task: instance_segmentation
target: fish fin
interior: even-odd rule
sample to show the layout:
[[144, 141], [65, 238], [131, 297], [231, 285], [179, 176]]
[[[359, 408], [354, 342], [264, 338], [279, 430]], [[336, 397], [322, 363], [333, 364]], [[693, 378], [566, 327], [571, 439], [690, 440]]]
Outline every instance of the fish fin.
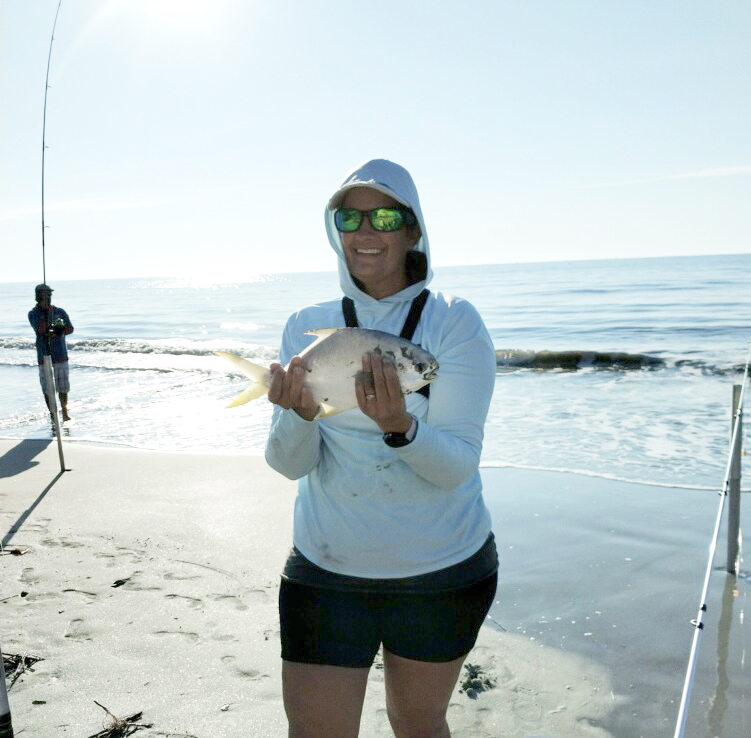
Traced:
[[317, 345], [332, 335], [342, 330], [341, 328], [331, 328], [327, 329], [319, 329], [307, 331], [304, 334], [314, 336], [317, 338], [299, 354], [300, 356], [304, 356], [314, 349]]
[[266, 368], [245, 359], [235, 354], [227, 352], [215, 352], [216, 355], [221, 357], [230, 363], [244, 375], [254, 381], [253, 384], [238, 395], [226, 408], [236, 407], [258, 398], [262, 396], [268, 392], [269, 384], [269, 372]]
[[269, 373], [268, 369], [245, 359], [235, 354], [227, 352], [213, 352], [218, 356], [225, 359], [243, 374], [254, 381], [263, 383], [267, 381]]
[[238, 395], [230, 404], [226, 406], [227, 409], [239, 406], [258, 398], [262, 396], [268, 392], [268, 387], [260, 382], [256, 382]]
[[342, 330], [341, 328], [329, 328], [327, 329], [319, 329], [307, 331], [306, 330], [305, 335], [309, 335], [316, 336], [316, 340], [313, 345]]
[[320, 409], [315, 419], [319, 419], [328, 417], [332, 416], [341, 412], [339, 409], [325, 403], [320, 403]]

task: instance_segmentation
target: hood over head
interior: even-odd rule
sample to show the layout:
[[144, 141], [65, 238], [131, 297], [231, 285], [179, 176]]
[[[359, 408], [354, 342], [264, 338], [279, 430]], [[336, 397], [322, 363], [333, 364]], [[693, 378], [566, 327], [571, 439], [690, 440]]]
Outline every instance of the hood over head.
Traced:
[[369, 187], [385, 194], [411, 209], [417, 218], [421, 234], [420, 238], [408, 255], [408, 267], [418, 275], [417, 280], [396, 295], [385, 298], [381, 301], [399, 301], [412, 300], [432, 279], [428, 237], [416, 187], [409, 172], [400, 165], [384, 159], [373, 159], [362, 164], [349, 173], [342, 184], [329, 200], [325, 213], [326, 230], [330, 242], [339, 259], [340, 285], [345, 295], [358, 300], [375, 300], [357, 286], [347, 267], [341, 236], [334, 223], [334, 211], [341, 205], [347, 191], [356, 187]]

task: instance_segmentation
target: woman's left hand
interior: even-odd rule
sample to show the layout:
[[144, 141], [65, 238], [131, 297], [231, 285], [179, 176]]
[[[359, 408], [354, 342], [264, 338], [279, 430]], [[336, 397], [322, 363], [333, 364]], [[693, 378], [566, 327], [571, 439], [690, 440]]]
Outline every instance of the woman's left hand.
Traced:
[[377, 423], [382, 432], [397, 432], [406, 433], [411, 426], [412, 418], [407, 411], [396, 368], [394, 362], [376, 353], [366, 353], [362, 359], [362, 374], [355, 379], [355, 387], [358, 404], [362, 412]]

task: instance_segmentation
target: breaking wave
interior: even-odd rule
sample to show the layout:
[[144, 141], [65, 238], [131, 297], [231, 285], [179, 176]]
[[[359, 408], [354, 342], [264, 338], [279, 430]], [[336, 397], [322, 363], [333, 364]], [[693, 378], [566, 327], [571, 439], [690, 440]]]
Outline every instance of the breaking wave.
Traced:
[[[743, 373], [743, 364], [720, 365], [707, 360], [679, 355], [663, 357], [642, 353], [586, 350], [542, 351], [518, 349], [500, 349], [495, 351], [498, 372], [525, 370], [544, 371], [552, 370], [573, 371], [586, 369], [619, 371], [676, 369], [694, 371], [707, 375], [723, 376]], [[278, 356], [278, 346], [225, 339], [210, 339], [202, 341], [185, 338], [163, 339], [139, 339], [109, 338], [105, 339], [68, 339], [67, 345], [71, 362], [86, 363], [86, 355], [103, 355], [176, 356], [210, 357], [216, 351], [229, 351], [253, 360], [273, 362]], [[25, 337], [0, 338], [0, 365], [36, 364], [35, 342]], [[29, 351], [26, 361], [18, 355], [2, 356], [3, 351]]]
[[575, 371], [582, 369], [621, 370], [656, 370], [670, 368], [698, 370], [702, 373], [722, 376], [741, 373], [745, 370], [742, 364], [721, 366], [697, 359], [674, 357], [667, 359], [651, 355], [639, 353], [587, 351], [541, 351], [510, 349], [496, 350], [496, 364], [499, 371], [510, 371], [522, 369]]

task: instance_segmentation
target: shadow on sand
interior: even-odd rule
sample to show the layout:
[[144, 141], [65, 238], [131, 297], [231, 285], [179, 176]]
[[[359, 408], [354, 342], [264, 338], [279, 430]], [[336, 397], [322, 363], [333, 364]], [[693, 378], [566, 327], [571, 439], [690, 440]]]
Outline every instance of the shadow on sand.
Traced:
[[[23, 440], [0, 458], [0, 477], [10, 477], [25, 472], [40, 463], [33, 458], [44, 450], [51, 442], [50, 440]], [[0, 542], [0, 548], [5, 548], [10, 542], [16, 533], [47, 494], [64, 473], [60, 470], [26, 511], [22, 513], [18, 519], [11, 527]]]
[[4, 454], [0, 459], [0, 478], [4, 478], [14, 476], [30, 469], [41, 463], [33, 459], [48, 447], [52, 439], [35, 440], [27, 439], [20, 442], [14, 447]]

